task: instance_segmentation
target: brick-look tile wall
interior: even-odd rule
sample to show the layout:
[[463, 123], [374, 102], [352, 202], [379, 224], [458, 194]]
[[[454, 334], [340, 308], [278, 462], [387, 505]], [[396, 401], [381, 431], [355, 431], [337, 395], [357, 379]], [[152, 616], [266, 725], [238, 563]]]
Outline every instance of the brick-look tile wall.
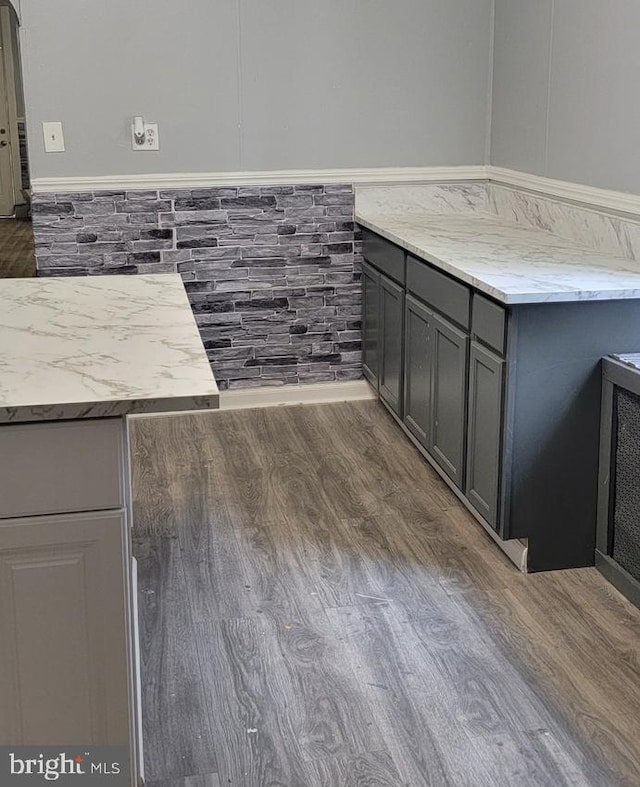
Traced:
[[21, 187], [26, 190], [30, 188], [30, 183], [28, 159], [26, 131], [26, 122], [23, 120], [18, 120], [18, 135], [20, 160], [21, 178]]
[[179, 272], [182, 277], [220, 389], [355, 379], [361, 378], [361, 296], [359, 243], [354, 227], [354, 195], [351, 185], [212, 188], [193, 190], [77, 193], [36, 195], [33, 201], [33, 220], [39, 276]]

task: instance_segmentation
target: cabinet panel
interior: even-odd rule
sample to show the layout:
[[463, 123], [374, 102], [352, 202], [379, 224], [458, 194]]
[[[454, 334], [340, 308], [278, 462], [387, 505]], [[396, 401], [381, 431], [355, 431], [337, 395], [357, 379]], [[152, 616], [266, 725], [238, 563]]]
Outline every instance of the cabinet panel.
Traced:
[[124, 449], [121, 417], [85, 420], [6, 425], [0, 426], [0, 518], [117, 508], [124, 504], [124, 492], [122, 471]]
[[506, 309], [476, 292], [473, 299], [472, 332], [480, 341], [492, 348], [499, 354], [504, 354], [506, 345]]
[[0, 664], [0, 743], [13, 745], [130, 744], [128, 607], [129, 603], [127, 522], [124, 510], [109, 512], [0, 520]]
[[431, 431], [430, 424], [432, 373], [432, 340], [433, 314], [419, 302], [407, 295], [405, 302], [405, 347], [404, 420], [407, 427], [424, 446], [428, 446]]
[[379, 373], [379, 385], [380, 395], [397, 415], [402, 416], [403, 339], [404, 327], [404, 290], [385, 276], [380, 276], [381, 329], [381, 349]]
[[465, 285], [433, 268], [429, 264], [408, 255], [407, 260], [407, 290], [422, 299], [436, 310], [455, 322], [466, 328], [469, 328], [471, 292]]
[[401, 284], [405, 284], [405, 252], [399, 247], [378, 235], [363, 228], [363, 255], [384, 274]]
[[431, 424], [432, 436], [430, 452], [443, 469], [460, 488], [462, 488], [464, 469], [464, 452], [466, 425], [466, 401], [468, 336], [435, 314], [433, 320], [433, 379], [432, 420]]
[[466, 496], [479, 513], [495, 528], [498, 524], [498, 502], [502, 429], [502, 413], [504, 370], [504, 361], [474, 342], [471, 346], [470, 358], [469, 411], [467, 448], [467, 467]]
[[366, 262], [362, 264], [363, 296], [363, 370], [365, 376], [376, 389], [378, 389], [379, 359], [379, 346], [380, 324], [379, 320], [380, 308], [380, 274]]

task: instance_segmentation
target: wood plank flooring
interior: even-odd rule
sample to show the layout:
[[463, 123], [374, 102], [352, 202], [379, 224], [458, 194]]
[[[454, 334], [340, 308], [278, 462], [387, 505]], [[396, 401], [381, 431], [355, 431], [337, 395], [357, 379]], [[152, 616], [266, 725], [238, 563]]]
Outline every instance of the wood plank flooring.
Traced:
[[136, 419], [132, 430], [136, 550], [139, 562], [146, 771], [151, 787], [195, 787], [285, 785], [289, 787], [399, 785], [446, 787], [620, 787], [640, 785], [640, 616], [594, 569], [524, 576], [508, 561], [414, 449], [378, 402], [364, 402]]
[[13, 219], [0, 219], [0, 278], [27, 277], [32, 277], [36, 275], [34, 245], [32, 226], [30, 221], [21, 221]]

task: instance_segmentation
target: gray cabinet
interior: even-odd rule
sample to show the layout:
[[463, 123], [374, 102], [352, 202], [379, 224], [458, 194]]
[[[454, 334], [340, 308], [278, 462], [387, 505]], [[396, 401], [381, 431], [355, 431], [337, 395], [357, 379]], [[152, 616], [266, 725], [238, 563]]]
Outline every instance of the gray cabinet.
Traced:
[[497, 529], [498, 521], [498, 506], [500, 479], [504, 374], [505, 362], [496, 355], [473, 341], [470, 352], [467, 448], [467, 468], [465, 493], [469, 501], [488, 523]]
[[428, 451], [457, 486], [461, 488], [464, 474], [465, 434], [467, 387], [467, 335], [408, 294], [405, 301], [404, 418], [405, 426]]
[[[365, 255], [373, 264], [363, 263], [364, 319], [364, 374], [377, 388], [382, 399], [403, 421], [405, 427], [459, 489], [465, 490], [469, 346], [472, 294], [468, 287], [408, 254], [404, 268], [399, 248], [369, 232], [365, 236]], [[482, 320], [479, 330], [488, 321]]]
[[404, 306], [404, 288], [382, 274], [380, 280], [380, 311], [379, 316], [380, 324], [379, 387], [380, 395], [393, 411], [401, 418], [402, 412], [403, 362]]
[[365, 376], [392, 410], [400, 416], [402, 405], [402, 387], [404, 316], [404, 289], [372, 266], [363, 262], [363, 371]]
[[407, 428], [425, 448], [429, 448], [431, 433], [432, 344], [433, 313], [417, 300], [407, 294], [405, 304], [405, 354], [404, 377], [404, 421]]
[[129, 522], [130, 502], [127, 423], [125, 418], [110, 418], [0, 425], [0, 672], [0, 744], [21, 745], [119, 745], [129, 749], [132, 786], [142, 774], [141, 731], [136, 680], [138, 665], [135, 647], [134, 595]]
[[0, 713], [0, 743], [12, 745], [56, 745], [61, 744], [129, 746], [131, 732], [127, 656], [130, 634], [125, 613], [129, 599], [128, 577], [128, 530], [125, 510], [0, 520], [0, 664], [0, 707], [11, 710]]
[[380, 273], [364, 261], [362, 265], [363, 311], [363, 371], [365, 376], [374, 387], [378, 390], [379, 352], [379, 333], [380, 327], [379, 323], [380, 301]]
[[[364, 254], [375, 272], [368, 286], [374, 294], [378, 282], [378, 310], [365, 307], [365, 336], [375, 336], [381, 397], [398, 416], [405, 431], [452, 487], [462, 491], [469, 506], [487, 529], [492, 528], [503, 541], [527, 540], [527, 569], [537, 571], [585, 566], [594, 564], [601, 372], [599, 366], [602, 356], [637, 348], [640, 331], [640, 299], [503, 304], [428, 262], [410, 255], [369, 230], [364, 235]], [[396, 315], [405, 291], [404, 334]], [[403, 415], [398, 414], [399, 379], [403, 379]], [[507, 551], [520, 551], [514, 542]], [[398, 355], [404, 341], [404, 355]], [[398, 357], [402, 360], [398, 377]]]
[[458, 487], [463, 488], [466, 414], [468, 336], [438, 315], [433, 315], [432, 345], [433, 343], [431, 441], [430, 452], [436, 461]]

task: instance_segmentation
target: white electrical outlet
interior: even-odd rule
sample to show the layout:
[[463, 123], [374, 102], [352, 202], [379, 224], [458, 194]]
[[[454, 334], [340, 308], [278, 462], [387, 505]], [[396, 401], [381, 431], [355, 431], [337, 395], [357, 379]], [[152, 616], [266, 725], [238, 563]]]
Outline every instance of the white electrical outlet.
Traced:
[[62, 123], [58, 121], [53, 122], [43, 122], [42, 126], [43, 128], [44, 143], [45, 151], [49, 153], [54, 152], [64, 152], [65, 150], [64, 140], [62, 127]]
[[159, 142], [158, 123], [148, 123], [144, 122], [144, 135], [142, 144], [139, 144], [136, 137], [133, 123], [131, 127], [132, 150], [139, 151], [159, 150]]

